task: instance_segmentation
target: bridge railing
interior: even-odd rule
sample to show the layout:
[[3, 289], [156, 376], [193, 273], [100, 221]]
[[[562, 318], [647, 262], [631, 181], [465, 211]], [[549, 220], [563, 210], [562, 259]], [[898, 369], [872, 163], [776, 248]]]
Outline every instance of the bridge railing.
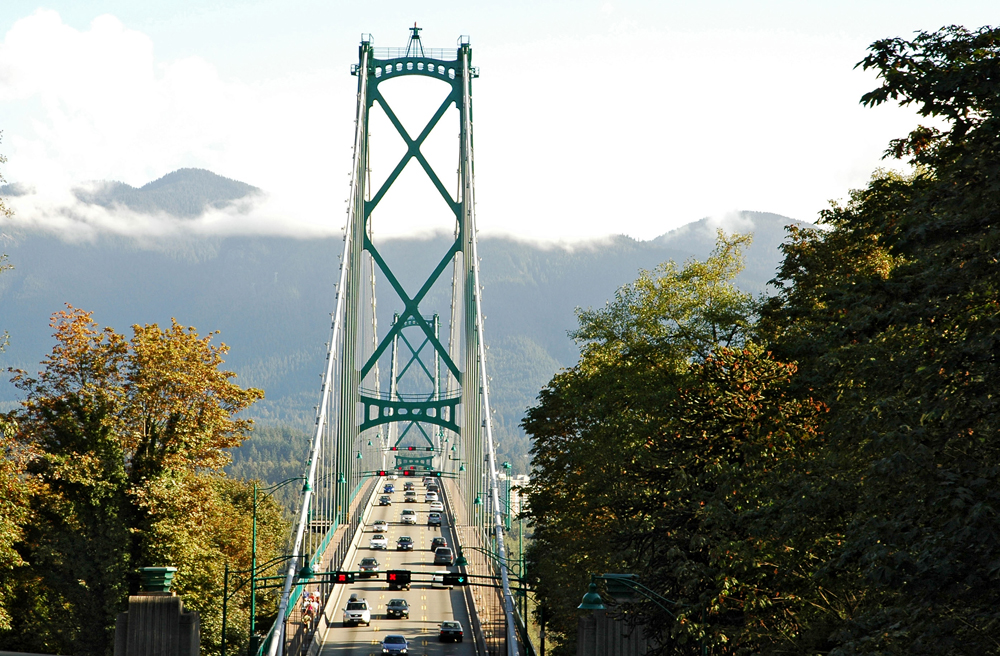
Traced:
[[372, 49], [375, 60], [383, 60], [401, 58], [419, 58], [434, 59], [444, 61], [453, 61], [457, 60], [457, 49], [437, 48], [424, 48], [420, 51], [409, 50], [404, 47], [380, 47]]

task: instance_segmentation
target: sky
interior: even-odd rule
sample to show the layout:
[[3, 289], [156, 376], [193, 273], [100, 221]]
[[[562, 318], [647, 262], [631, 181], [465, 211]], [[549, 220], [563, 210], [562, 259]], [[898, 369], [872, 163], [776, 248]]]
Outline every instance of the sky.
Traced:
[[[647, 240], [702, 217], [726, 217], [740, 210], [767, 211], [806, 221], [868, 180], [876, 167], [905, 168], [905, 164], [881, 159], [889, 140], [904, 135], [919, 122], [912, 108], [860, 106], [859, 97], [879, 84], [873, 73], [855, 67], [873, 41], [957, 23], [971, 28], [996, 23], [996, 2], [896, 0], [818, 2], [737, 0], [428, 2], [388, 0], [369, 2], [213, 0], [55, 0], [43, 5], [26, 0], [0, 2], [0, 152], [8, 158], [0, 173], [35, 192], [10, 200], [19, 222], [72, 236], [95, 230], [156, 233], [178, 229], [201, 233], [262, 232], [306, 237], [340, 232], [349, 188], [357, 79], [350, 75], [362, 33], [373, 35], [376, 47], [405, 45], [410, 24], [420, 24], [425, 47], [454, 47], [459, 35], [469, 35], [480, 76], [473, 84], [477, 217], [480, 232], [564, 244], [618, 233]], [[103, 179], [140, 186], [181, 167], [198, 167], [260, 187], [268, 195], [253, 208], [215, 212], [178, 228], [175, 221], [80, 206], [70, 190]], [[452, 220], [427, 180], [409, 167], [376, 212], [372, 229], [381, 237], [452, 229]], [[415, 134], [443, 96], [445, 84], [409, 77], [381, 88], [409, 131]], [[449, 113], [425, 149], [442, 178], [453, 185], [457, 158], [457, 112]], [[372, 175], [376, 183], [394, 166], [402, 141], [377, 110], [371, 123]]]

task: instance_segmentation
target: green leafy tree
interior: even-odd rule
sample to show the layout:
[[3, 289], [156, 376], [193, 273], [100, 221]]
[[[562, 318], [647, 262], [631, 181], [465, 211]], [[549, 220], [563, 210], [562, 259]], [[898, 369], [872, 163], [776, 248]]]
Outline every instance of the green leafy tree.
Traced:
[[830, 404], [824, 458], [837, 463], [837, 474], [854, 496], [854, 510], [843, 524], [843, 546], [820, 574], [857, 581], [861, 596], [832, 636], [834, 653], [997, 653], [999, 544], [995, 515], [1000, 498], [1000, 451], [995, 387], [1000, 328], [997, 203], [1000, 175], [1000, 30], [950, 27], [910, 39], [887, 39], [874, 43], [861, 66], [876, 70], [883, 84], [862, 99], [871, 106], [891, 101], [916, 105], [920, 114], [944, 120], [945, 128], [920, 127], [890, 145], [889, 155], [910, 157], [917, 171], [909, 177], [879, 173], [844, 206], [836, 206], [822, 216], [830, 230], [793, 240], [779, 278], [787, 286], [764, 314], [777, 351], [801, 356], [802, 382]]
[[[626, 570], [637, 564], [645, 543], [638, 535], [650, 535], [656, 527], [646, 507], [643, 514], [635, 513], [653, 494], [639, 467], [646, 447], [667, 420], [692, 361], [701, 361], [719, 347], [740, 347], [747, 339], [756, 302], [732, 284], [742, 265], [741, 248], [750, 241], [748, 236], [720, 237], [717, 248], [705, 262], [690, 261], [682, 268], [669, 261], [622, 288], [604, 309], [580, 311], [580, 329], [572, 334], [583, 346], [579, 364], [559, 374], [540, 392], [538, 405], [529, 410], [522, 426], [534, 438], [532, 483], [527, 493], [528, 515], [534, 526], [534, 539], [527, 555], [547, 622], [568, 654], [572, 649], [580, 590], [584, 589], [590, 572]], [[624, 533], [626, 523], [638, 527], [637, 532]]]

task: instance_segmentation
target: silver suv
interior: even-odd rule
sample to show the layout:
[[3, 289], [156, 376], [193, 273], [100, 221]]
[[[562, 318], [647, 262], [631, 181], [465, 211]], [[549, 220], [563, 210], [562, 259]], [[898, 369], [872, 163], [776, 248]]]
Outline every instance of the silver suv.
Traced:
[[343, 622], [345, 626], [364, 624], [369, 627], [371, 620], [371, 611], [366, 599], [358, 599], [356, 594], [352, 594], [343, 613]]

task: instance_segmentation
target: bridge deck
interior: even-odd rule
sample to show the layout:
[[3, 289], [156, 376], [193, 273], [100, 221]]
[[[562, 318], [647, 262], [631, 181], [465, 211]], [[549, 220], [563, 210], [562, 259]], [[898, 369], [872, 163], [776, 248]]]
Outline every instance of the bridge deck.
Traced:
[[[441, 528], [427, 526], [428, 504], [423, 502], [424, 489], [420, 479], [399, 478], [395, 482], [397, 489], [392, 495], [392, 506], [373, 506], [358, 549], [349, 554], [345, 569], [357, 571], [361, 558], [376, 557], [381, 571], [378, 578], [360, 579], [352, 586], [339, 586], [334, 595], [336, 602], [328, 607], [335, 621], [327, 633], [319, 652], [323, 656], [364, 656], [381, 653], [381, 640], [388, 633], [403, 634], [409, 642], [411, 655], [426, 655], [473, 656], [477, 652], [463, 589], [432, 589], [429, 583], [413, 581], [410, 590], [388, 591], [384, 573], [388, 569], [401, 569], [429, 573], [446, 569], [458, 571], [455, 567], [434, 566], [430, 545], [433, 538], [441, 534], [453, 547], [452, 520], [444, 512], [445, 522]], [[344, 627], [339, 620], [348, 598], [352, 593], [367, 599], [372, 609], [371, 626]], [[463, 643], [439, 643], [438, 638], [439, 624], [445, 620], [458, 620], [462, 625], [466, 636]], [[370, 525], [379, 518], [390, 524], [386, 533], [389, 545], [387, 550], [369, 549], [369, 542], [374, 533]], [[393, 598], [405, 598], [410, 606], [410, 619], [387, 619], [384, 606]], [[407, 480], [413, 480], [420, 500], [416, 503], [404, 503], [402, 487]], [[412, 536], [414, 543], [414, 551], [395, 551], [396, 538], [403, 535]], [[403, 509], [416, 510], [417, 525], [403, 525], [400, 518]], [[376, 493], [372, 498], [376, 504], [380, 493]]]

